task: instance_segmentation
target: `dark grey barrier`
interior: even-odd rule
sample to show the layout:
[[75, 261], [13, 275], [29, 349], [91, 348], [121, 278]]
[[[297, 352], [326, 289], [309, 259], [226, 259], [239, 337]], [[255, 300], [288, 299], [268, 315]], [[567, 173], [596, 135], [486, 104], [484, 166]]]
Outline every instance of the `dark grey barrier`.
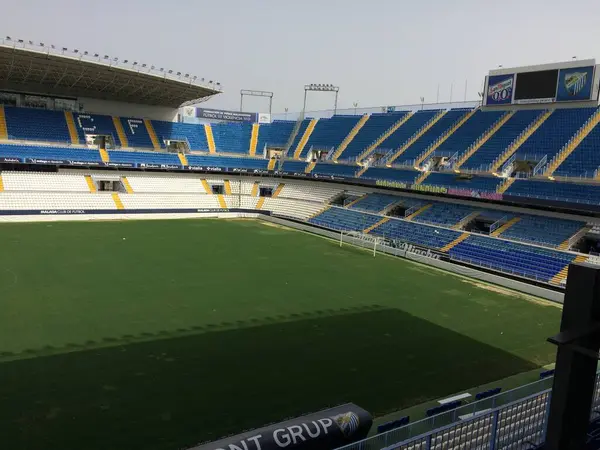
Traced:
[[362, 439], [366, 438], [372, 425], [372, 417], [370, 413], [354, 404], [347, 404], [271, 425], [209, 443], [194, 447], [189, 450], [275, 450], [283, 448], [297, 450], [327, 450], [347, 445]]

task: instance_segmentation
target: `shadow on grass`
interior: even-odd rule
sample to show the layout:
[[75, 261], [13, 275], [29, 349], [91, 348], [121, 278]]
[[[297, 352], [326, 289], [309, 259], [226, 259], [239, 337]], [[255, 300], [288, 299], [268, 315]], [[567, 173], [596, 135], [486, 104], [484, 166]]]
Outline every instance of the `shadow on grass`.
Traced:
[[308, 412], [349, 401], [354, 402], [376, 414], [386, 412], [535, 368], [531, 363], [398, 310], [375, 310], [262, 324], [258, 326], [217, 331], [177, 337], [159, 336], [150, 341], [0, 363], [0, 435], [5, 448], [43, 448], [47, 450], [89, 449], [172, 450]]

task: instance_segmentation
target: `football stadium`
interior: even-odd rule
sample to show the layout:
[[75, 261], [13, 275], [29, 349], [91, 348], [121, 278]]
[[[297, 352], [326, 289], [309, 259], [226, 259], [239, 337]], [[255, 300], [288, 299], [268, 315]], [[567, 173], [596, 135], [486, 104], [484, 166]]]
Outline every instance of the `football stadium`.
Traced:
[[[558, 369], [557, 348], [546, 340], [567, 328], [567, 299], [580, 295], [579, 308], [587, 306], [568, 269], [600, 270], [600, 67], [594, 59], [489, 70], [482, 78], [485, 87], [479, 102], [312, 112], [303, 110], [291, 121], [265, 111], [247, 112], [203, 108], [203, 102], [224, 92], [219, 84], [161, 70], [113, 64], [110, 58], [8, 38], [0, 40], [0, 385], [0, 441], [5, 449], [278, 449], [534, 449], [550, 439], [551, 403]], [[600, 388], [594, 383], [584, 423], [596, 419]], [[560, 334], [553, 343], [578, 351], [572, 335]], [[305, 91], [337, 92], [334, 85], [305, 85]], [[597, 348], [585, 357], [593, 361], [592, 384], [596, 371]]]

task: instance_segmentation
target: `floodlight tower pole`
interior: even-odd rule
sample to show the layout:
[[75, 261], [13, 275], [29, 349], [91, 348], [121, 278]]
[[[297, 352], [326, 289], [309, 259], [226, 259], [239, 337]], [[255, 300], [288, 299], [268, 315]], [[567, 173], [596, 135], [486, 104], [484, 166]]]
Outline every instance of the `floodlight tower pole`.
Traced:
[[274, 93], [270, 91], [250, 90], [241, 89], [240, 92], [240, 112], [244, 111], [243, 110], [243, 102], [244, 96], [266, 97], [269, 98], [269, 114], [273, 113], [272, 112], [272, 104]]
[[310, 91], [319, 92], [335, 92], [334, 109], [334, 115], [336, 114], [337, 110], [338, 99], [339, 87], [331, 84], [309, 84], [304, 86], [304, 96], [303, 113], [303, 117], [306, 110], [307, 93]]

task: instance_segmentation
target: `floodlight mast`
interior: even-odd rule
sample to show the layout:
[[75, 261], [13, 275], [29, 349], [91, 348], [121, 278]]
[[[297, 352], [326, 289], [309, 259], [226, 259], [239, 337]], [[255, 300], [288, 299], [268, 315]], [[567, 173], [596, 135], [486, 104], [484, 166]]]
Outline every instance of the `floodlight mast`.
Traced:
[[267, 97], [269, 98], [269, 115], [272, 111], [272, 104], [274, 93], [270, 91], [253, 90], [249, 90], [241, 89], [240, 92], [240, 112], [243, 112], [243, 102], [244, 96]]
[[303, 105], [302, 116], [304, 116], [306, 110], [307, 94], [309, 91], [316, 92], [335, 92], [334, 109], [334, 115], [336, 114], [337, 110], [339, 87], [331, 84], [309, 84], [304, 86], [304, 101]]

